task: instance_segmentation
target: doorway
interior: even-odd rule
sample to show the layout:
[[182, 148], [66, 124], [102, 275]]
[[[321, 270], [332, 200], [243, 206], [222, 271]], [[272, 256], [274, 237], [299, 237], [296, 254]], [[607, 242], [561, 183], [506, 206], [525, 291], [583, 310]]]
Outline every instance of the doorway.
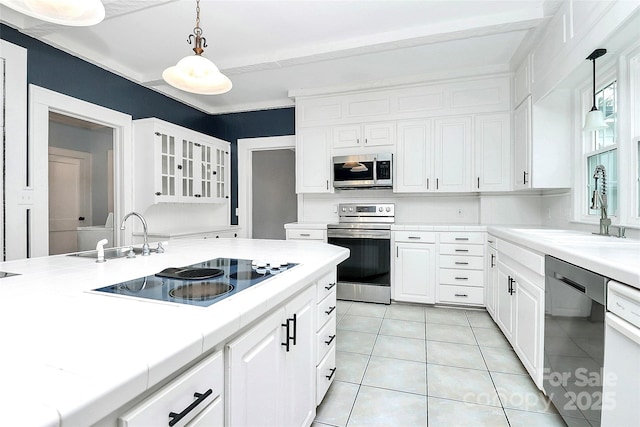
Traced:
[[295, 192], [295, 136], [286, 136], [244, 139], [238, 139], [238, 216], [241, 235], [250, 238], [273, 239], [285, 239], [284, 224], [297, 221], [297, 209], [298, 197]]
[[107, 239], [109, 243], [106, 247], [113, 246], [114, 234], [112, 223], [114, 198], [113, 189], [113, 165], [112, 160], [114, 132], [112, 128], [50, 111], [49, 119], [49, 255], [81, 251], [94, 249], [98, 240]]

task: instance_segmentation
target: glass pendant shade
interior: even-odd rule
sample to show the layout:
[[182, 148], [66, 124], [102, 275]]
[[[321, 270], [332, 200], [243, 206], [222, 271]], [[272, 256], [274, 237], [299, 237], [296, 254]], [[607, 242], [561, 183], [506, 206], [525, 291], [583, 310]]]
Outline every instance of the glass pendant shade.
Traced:
[[71, 26], [89, 26], [97, 24], [105, 18], [105, 10], [104, 6], [100, 0], [0, 0], [0, 3], [23, 14], [45, 21], [57, 24]]
[[211, 95], [227, 93], [232, 87], [232, 83], [229, 78], [220, 72], [213, 62], [199, 55], [194, 55], [183, 58], [174, 66], [165, 69], [162, 75], [163, 79], [172, 86], [185, 91], [198, 94]]
[[587, 113], [584, 126], [584, 131], [594, 131], [604, 129], [608, 127], [605, 122], [603, 112], [594, 107], [592, 110]]

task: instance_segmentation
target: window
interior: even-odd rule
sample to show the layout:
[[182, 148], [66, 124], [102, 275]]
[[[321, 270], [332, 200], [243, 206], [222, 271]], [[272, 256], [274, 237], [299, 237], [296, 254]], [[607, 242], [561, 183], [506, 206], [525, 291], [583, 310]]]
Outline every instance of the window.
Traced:
[[[587, 193], [585, 200], [590, 201], [595, 188], [596, 182], [593, 176], [595, 170], [598, 165], [603, 165], [606, 172], [606, 189], [608, 208], [607, 216], [617, 216], [619, 203], [618, 178], [618, 167], [617, 122], [617, 82], [614, 81], [596, 93], [596, 106], [604, 115], [607, 128], [593, 132], [589, 132], [585, 137], [586, 184]], [[600, 209], [591, 209], [585, 206], [587, 215], [600, 215]], [[598, 191], [602, 191], [602, 180], [598, 179]]]

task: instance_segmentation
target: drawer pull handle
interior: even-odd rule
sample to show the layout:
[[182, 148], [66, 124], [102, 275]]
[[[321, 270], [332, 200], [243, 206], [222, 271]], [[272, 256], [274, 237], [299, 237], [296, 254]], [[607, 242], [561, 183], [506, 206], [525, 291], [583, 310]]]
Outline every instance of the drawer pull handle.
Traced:
[[467, 265], [470, 263], [466, 262], [460, 262], [456, 261], [455, 264], [456, 265]]
[[453, 294], [457, 297], [468, 297], [468, 295], [466, 294], [461, 294], [455, 293], [457, 294]]
[[329, 315], [336, 309], [336, 306], [331, 306], [330, 305], [329, 310], [325, 311], [326, 314]]
[[455, 252], [469, 252], [469, 250], [467, 249], [455, 249]]
[[455, 280], [468, 280], [468, 277], [455, 277]]
[[415, 239], [419, 240], [422, 238], [418, 236], [408, 236], [408, 239]]
[[488, 243], [495, 243], [495, 241], [493, 240], [488, 240]]
[[303, 237], [309, 237], [311, 236], [310, 233], [300, 233], [300, 236]]
[[327, 341], [324, 342], [329, 346], [332, 342], [333, 342], [336, 337], [335, 333], [334, 335], [330, 335], [329, 338], [331, 338]]
[[328, 291], [332, 289], [332, 288], [336, 286], [336, 282], [332, 283], [328, 284], [330, 285], [323, 287]]
[[183, 418], [196, 407], [204, 401], [208, 397], [213, 393], [212, 389], [208, 389], [205, 393], [201, 394], [202, 393], [193, 393], [196, 400], [192, 403], [180, 413], [170, 412], [169, 417], [170, 419], [168, 423], [169, 426], [173, 426], [179, 422]]
[[458, 241], [468, 241], [469, 239], [470, 238], [460, 237], [456, 237], [455, 240]]
[[333, 377], [336, 371], [336, 368], [332, 368], [331, 370], [330, 368], [330, 375], [326, 375], [326, 378], [330, 381]]

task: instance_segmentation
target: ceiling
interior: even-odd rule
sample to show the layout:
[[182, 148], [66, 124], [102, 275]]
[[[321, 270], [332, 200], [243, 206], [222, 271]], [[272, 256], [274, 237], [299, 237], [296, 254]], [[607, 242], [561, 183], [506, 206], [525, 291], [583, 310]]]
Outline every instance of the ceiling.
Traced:
[[24, 33], [198, 109], [212, 114], [292, 106], [294, 96], [508, 71], [519, 46], [527, 43], [557, 7], [558, 2], [539, 0], [441, 0], [401, 0], [243, 1], [201, 0], [201, 27], [208, 44], [204, 55], [213, 61], [233, 82], [233, 90], [223, 95], [196, 95], [176, 90], [162, 81], [161, 72], [192, 52], [187, 40], [195, 25], [195, 0], [104, 0], [106, 19], [94, 27], [66, 27], [35, 20], [0, 5], [0, 20]]

